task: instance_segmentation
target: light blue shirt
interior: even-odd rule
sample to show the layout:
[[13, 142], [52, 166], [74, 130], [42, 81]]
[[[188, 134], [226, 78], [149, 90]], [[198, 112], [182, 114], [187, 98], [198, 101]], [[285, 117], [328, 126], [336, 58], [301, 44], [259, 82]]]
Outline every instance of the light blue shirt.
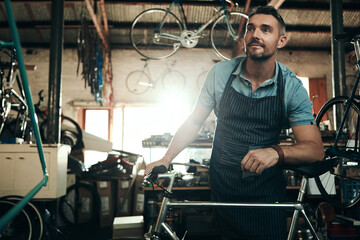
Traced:
[[[307, 92], [302, 83], [291, 70], [281, 63], [276, 62], [276, 71], [274, 77], [263, 82], [260, 87], [257, 88], [253, 94], [252, 89], [252, 85], [250, 80], [246, 79], [242, 73], [241, 70], [246, 58], [243, 58], [234, 73], [235, 78], [231, 85], [236, 91], [248, 97], [255, 98], [260, 98], [277, 95], [277, 78], [280, 69], [282, 71], [284, 88], [284, 101], [285, 109], [284, 120], [282, 124], [282, 128], [285, 129], [292, 127], [304, 125], [315, 124], [315, 122], [311, 110], [311, 102]], [[236, 58], [228, 61], [224, 61], [217, 64], [208, 72], [207, 76], [198, 98], [198, 102], [202, 106], [208, 109], [214, 109], [215, 116], [218, 116], [220, 101], [227, 82], [236, 65]]]

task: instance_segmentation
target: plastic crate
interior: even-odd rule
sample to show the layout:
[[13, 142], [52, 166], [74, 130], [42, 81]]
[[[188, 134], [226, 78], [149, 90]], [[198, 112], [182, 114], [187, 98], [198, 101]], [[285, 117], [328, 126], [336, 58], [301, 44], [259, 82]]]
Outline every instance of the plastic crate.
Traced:
[[344, 201], [349, 201], [354, 198], [354, 196], [358, 195], [360, 190], [360, 181], [352, 180], [350, 181], [346, 181], [344, 182], [343, 193]]

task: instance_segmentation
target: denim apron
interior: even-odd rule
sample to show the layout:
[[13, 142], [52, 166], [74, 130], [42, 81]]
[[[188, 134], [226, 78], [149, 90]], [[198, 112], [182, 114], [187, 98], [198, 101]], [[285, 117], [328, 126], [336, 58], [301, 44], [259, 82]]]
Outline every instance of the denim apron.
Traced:
[[[217, 124], [213, 144], [210, 166], [210, 177], [212, 200], [227, 202], [284, 202], [286, 197], [285, 179], [281, 170], [274, 167], [264, 170], [261, 175], [253, 173], [242, 173], [240, 163], [249, 150], [269, 147], [279, 143], [279, 137], [283, 115], [283, 82], [281, 70], [279, 70], [277, 82], [277, 95], [260, 98], [250, 98], [234, 90], [231, 85], [235, 78], [233, 73], [229, 78], [220, 101]], [[268, 239], [281, 240], [286, 238], [286, 211], [282, 209], [258, 209], [250, 208], [246, 209], [234, 208], [216, 208], [214, 212], [214, 222], [224, 236], [236, 239], [263, 240]]]

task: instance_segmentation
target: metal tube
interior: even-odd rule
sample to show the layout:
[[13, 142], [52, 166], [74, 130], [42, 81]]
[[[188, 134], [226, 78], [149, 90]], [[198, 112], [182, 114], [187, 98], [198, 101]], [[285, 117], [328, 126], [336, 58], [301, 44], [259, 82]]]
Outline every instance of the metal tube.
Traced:
[[243, 208], [276, 208], [295, 209], [301, 209], [302, 207], [300, 203], [238, 203], [222, 202], [200, 201], [202, 202], [194, 201], [172, 201], [166, 205], [179, 208], [184, 207], [234, 207], [234, 208], [238, 207]]
[[60, 119], [61, 115], [61, 96], [62, 84], [61, 80], [62, 76], [62, 63], [63, 41], [64, 17], [64, 0], [53, 0], [51, 14], [52, 18], [51, 23], [51, 32], [50, 51], [49, 74], [49, 91], [48, 106], [49, 112], [47, 124], [47, 137], [48, 143], [59, 143], [60, 141], [61, 123]]
[[331, 20], [332, 18], [331, 27], [331, 42], [332, 64], [332, 76], [333, 92], [333, 96], [346, 95], [346, 82], [344, 50], [344, 43], [340, 41], [335, 41], [335, 35], [343, 33], [343, 21], [342, 0], [331, 0], [330, 2]]
[[26, 99], [29, 109], [29, 114], [33, 128], [34, 133], [38, 151], [41, 165], [43, 172], [43, 177], [41, 181], [19, 202], [8, 212], [0, 219], [0, 233], [6, 226], [16, 215], [31, 200], [42, 187], [47, 185], [48, 179], [48, 172], [47, 174], [45, 159], [41, 139], [38, 126], [37, 117], [36, 117], [30, 89], [28, 80], [26, 72], [26, 68], [24, 63], [21, 46], [15, 21], [11, 5], [10, 0], [5, 0], [5, 6], [8, 17], [8, 20], [11, 31], [13, 42], [12, 46], [14, 46], [16, 50], [16, 55], [24, 90]]

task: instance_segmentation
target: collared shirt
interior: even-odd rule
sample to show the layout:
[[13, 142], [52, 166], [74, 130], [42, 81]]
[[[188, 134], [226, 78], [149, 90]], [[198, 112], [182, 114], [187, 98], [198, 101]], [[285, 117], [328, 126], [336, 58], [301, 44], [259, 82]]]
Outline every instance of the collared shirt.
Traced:
[[208, 73], [205, 81], [197, 101], [204, 107], [208, 109], [213, 109], [216, 116], [218, 114], [221, 97], [227, 82], [231, 74], [234, 74], [236, 77], [231, 86], [237, 91], [248, 97], [255, 98], [261, 98], [269, 96], [276, 96], [277, 92], [277, 77], [280, 70], [282, 71], [284, 88], [284, 120], [282, 124], [282, 128], [285, 129], [292, 127], [304, 125], [315, 124], [315, 122], [311, 110], [311, 102], [309, 96], [302, 83], [291, 70], [281, 63], [276, 62], [276, 68], [275, 75], [261, 84], [253, 93], [251, 81], [242, 74], [242, 65], [247, 58], [243, 58], [235, 71], [233, 72], [237, 62], [236, 59], [221, 62], [213, 66], [213, 67]]

